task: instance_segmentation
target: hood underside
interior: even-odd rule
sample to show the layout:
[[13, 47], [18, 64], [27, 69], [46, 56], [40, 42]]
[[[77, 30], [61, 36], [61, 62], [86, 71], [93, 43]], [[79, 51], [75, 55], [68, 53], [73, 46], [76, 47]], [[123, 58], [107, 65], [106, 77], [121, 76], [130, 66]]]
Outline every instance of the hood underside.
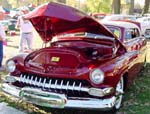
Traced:
[[38, 7], [34, 10], [25, 16], [26, 19], [29, 19], [41, 37], [44, 42], [47, 42], [51, 40], [54, 36], [62, 34], [65, 34], [79, 32], [88, 32], [102, 35], [112, 37], [114, 37], [114, 35], [106, 29], [106, 28], [91, 17], [80, 11], [76, 9], [66, 5], [52, 2], [45, 4]]

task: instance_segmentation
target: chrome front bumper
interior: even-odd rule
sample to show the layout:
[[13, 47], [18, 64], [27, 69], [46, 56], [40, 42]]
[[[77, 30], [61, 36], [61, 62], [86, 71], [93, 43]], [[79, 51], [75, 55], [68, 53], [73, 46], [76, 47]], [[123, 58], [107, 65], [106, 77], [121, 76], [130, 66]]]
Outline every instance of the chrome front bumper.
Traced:
[[19, 88], [10, 84], [6, 83], [3, 83], [2, 86], [3, 93], [4, 92], [15, 97], [19, 98], [37, 105], [48, 107], [63, 108], [77, 108], [94, 109], [103, 110], [107, 110], [111, 109], [114, 105], [116, 101], [116, 97], [113, 96], [113, 97], [105, 99], [87, 98], [77, 98], [79, 97], [67, 98], [64, 94], [60, 94], [49, 92], [43, 91], [39, 89], [33, 88], [27, 88], [29, 87], [23, 88]]

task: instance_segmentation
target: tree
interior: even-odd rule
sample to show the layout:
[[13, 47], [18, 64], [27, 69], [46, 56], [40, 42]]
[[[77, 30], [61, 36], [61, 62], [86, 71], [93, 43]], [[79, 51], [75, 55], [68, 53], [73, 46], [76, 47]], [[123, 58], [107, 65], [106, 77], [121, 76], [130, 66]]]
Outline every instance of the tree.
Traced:
[[2, 7], [9, 9], [11, 8], [11, 4], [9, 4], [8, 0], [0, 0], [0, 5], [2, 5]]
[[134, 13], [134, 0], [131, 0], [130, 5], [129, 14], [133, 15]]
[[146, 13], [148, 13], [150, 2], [150, 0], [145, 0], [144, 9], [143, 7], [142, 15]]
[[115, 14], [120, 14], [120, 11], [121, 7], [120, 9], [121, 4], [121, 0], [113, 0], [113, 5], [112, 3], [113, 8], [112, 6], [113, 12]]
[[[111, 7], [110, 7], [112, 3], [112, 0], [86, 0], [86, 6], [85, 10], [84, 8], [85, 12], [89, 12], [104, 13], [110, 13], [111, 11]], [[83, 8], [84, 7], [81, 7], [81, 11]]]

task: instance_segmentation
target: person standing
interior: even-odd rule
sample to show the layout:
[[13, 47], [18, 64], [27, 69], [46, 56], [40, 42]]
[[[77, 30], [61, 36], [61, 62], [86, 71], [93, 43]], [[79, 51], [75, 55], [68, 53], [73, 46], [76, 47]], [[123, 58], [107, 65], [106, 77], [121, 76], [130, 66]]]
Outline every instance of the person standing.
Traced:
[[22, 16], [18, 17], [18, 22], [17, 20], [16, 28], [20, 28], [20, 39], [19, 48], [19, 52], [24, 52], [25, 51], [24, 46], [26, 42], [28, 47], [29, 51], [28, 49], [29, 52], [32, 51], [32, 47], [33, 33], [32, 31], [33, 27], [30, 21], [24, 18], [25, 13], [26, 14], [30, 11], [27, 9], [22, 9], [22, 11], [24, 15], [20, 15]]
[[[4, 28], [0, 22], [0, 71], [4, 70], [4, 67], [2, 66], [3, 56], [3, 42], [5, 39], [5, 35], [6, 37], [5, 33]], [[0, 11], [0, 20], [3, 20], [4, 15], [3, 11]]]

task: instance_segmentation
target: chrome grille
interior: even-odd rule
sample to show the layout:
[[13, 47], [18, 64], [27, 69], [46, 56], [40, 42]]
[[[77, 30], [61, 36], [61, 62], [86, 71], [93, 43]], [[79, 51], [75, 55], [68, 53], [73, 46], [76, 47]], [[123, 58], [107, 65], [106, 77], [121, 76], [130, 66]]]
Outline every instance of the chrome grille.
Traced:
[[89, 90], [87, 86], [84, 86], [82, 81], [71, 80], [63, 79], [48, 78], [42, 77], [37, 76], [28, 74], [22, 74], [20, 77], [20, 82], [23, 82], [21, 83], [26, 84], [30, 86], [34, 86], [45, 89], [52, 89], [63, 90], [70, 91], [68, 90], [82, 92], [87, 92]]

